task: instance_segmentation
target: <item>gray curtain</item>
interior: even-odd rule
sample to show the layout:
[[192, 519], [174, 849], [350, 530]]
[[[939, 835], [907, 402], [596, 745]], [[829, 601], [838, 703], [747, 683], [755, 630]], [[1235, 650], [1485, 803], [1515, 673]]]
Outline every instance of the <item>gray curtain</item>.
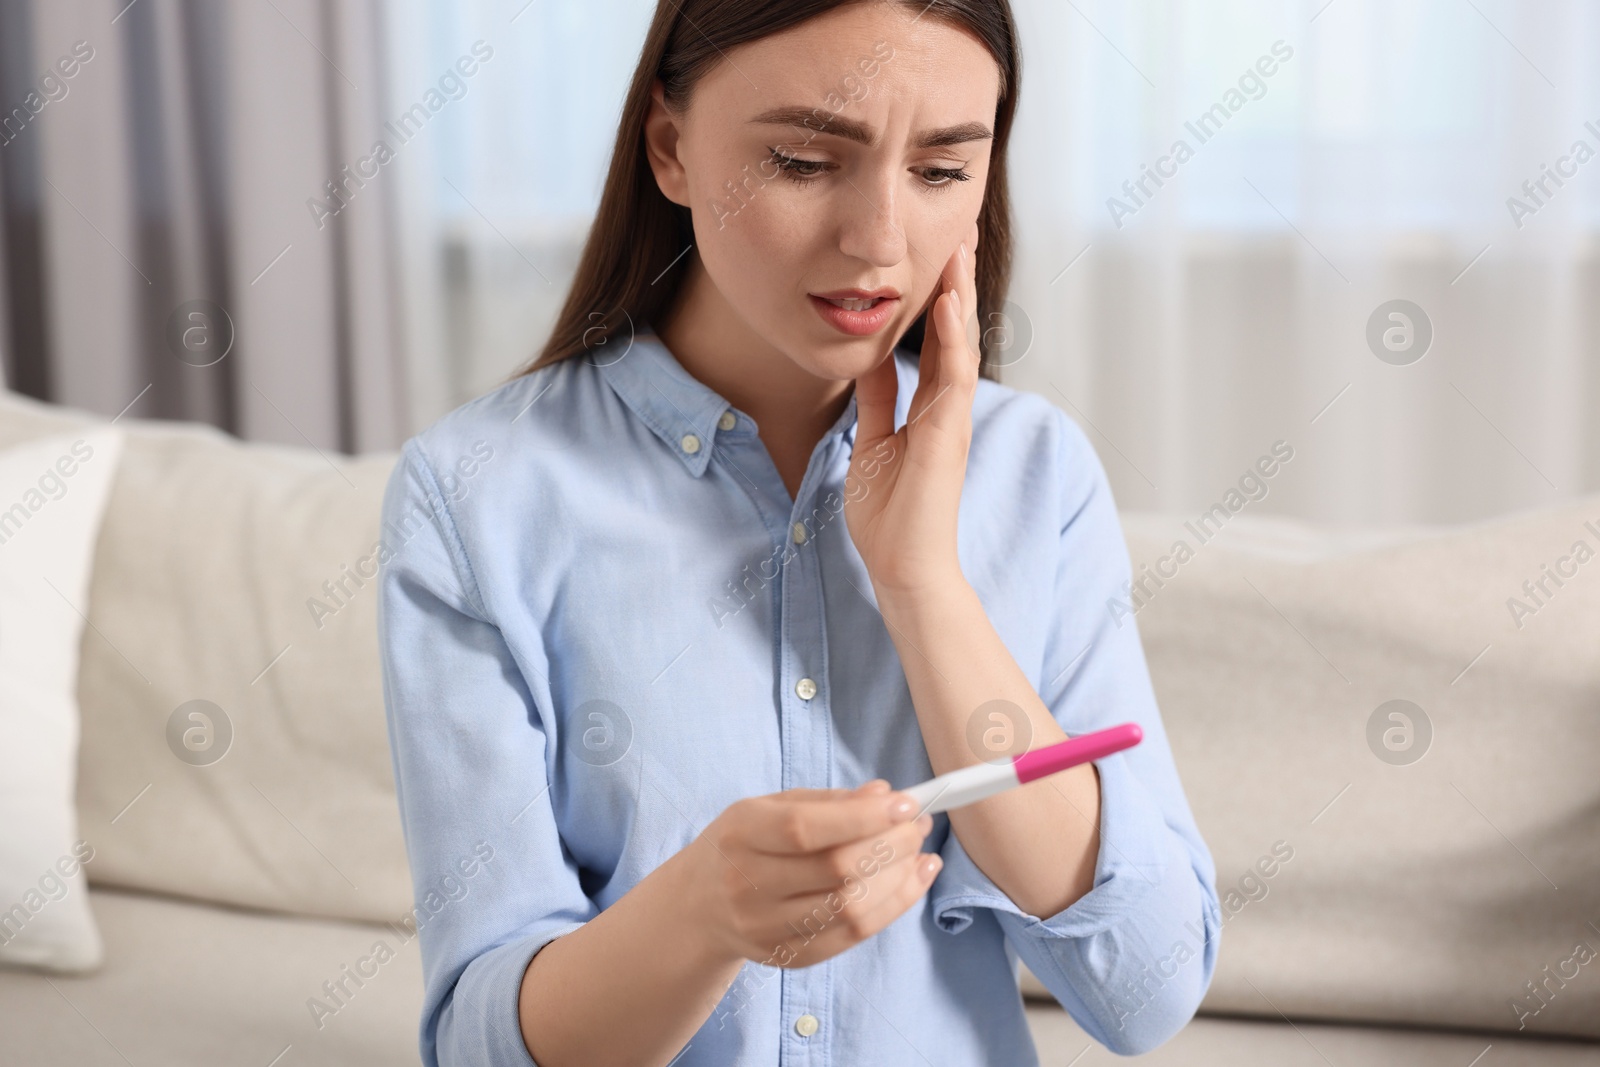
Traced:
[[387, 115], [383, 5], [372, 0], [0, 0], [0, 349], [8, 389], [103, 414], [205, 421], [241, 437], [355, 453], [395, 447], [408, 431], [395, 232], [397, 190], [371, 156]]

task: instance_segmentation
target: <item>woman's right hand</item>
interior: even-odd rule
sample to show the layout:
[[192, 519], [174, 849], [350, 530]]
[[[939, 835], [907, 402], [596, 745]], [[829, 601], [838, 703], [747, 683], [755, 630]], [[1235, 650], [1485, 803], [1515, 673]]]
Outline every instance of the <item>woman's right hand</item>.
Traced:
[[925, 894], [943, 862], [937, 854], [920, 851], [934, 818], [918, 814], [916, 804], [904, 793], [892, 793], [883, 778], [854, 789], [796, 789], [739, 800], [712, 821], [680, 856], [690, 861], [692, 883], [711, 937], [729, 959], [748, 959], [778, 967], [802, 967], [821, 962], [877, 934]]

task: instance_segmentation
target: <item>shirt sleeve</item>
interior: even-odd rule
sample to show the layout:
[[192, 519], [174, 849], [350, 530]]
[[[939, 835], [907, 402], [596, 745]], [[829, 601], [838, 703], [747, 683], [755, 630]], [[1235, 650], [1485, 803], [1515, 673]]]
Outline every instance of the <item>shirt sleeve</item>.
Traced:
[[580, 927], [599, 910], [581, 889], [576, 866], [560, 840], [550, 797], [545, 727], [521, 667], [485, 609], [451, 511], [416, 438], [404, 447], [385, 492], [380, 553], [379, 644], [391, 755], [412, 880], [425, 986], [419, 1046], [425, 1067], [537, 1067], [521, 1037], [518, 1006], [522, 976], [535, 953], [551, 940]]
[[1141, 745], [1097, 761], [1101, 793], [1098, 854], [1092, 889], [1066, 909], [1044, 918], [1025, 913], [977, 867], [953, 832], [941, 848], [944, 865], [930, 890], [935, 922], [955, 936], [972, 924], [975, 908], [990, 910], [1020, 958], [1086, 1032], [1116, 1054], [1139, 1055], [1164, 1043], [1191, 1020], [1214, 975], [1221, 926], [1213, 860], [1189, 809], [1163, 727], [1129, 599], [1130, 560], [1105, 471], [1081, 430], [1060, 411], [1059, 473], [1066, 483], [1054, 590], [1057, 623], [1046, 642], [1040, 696], [1063, 729], [1072, 736], [1132, 720], [1145, 732]]

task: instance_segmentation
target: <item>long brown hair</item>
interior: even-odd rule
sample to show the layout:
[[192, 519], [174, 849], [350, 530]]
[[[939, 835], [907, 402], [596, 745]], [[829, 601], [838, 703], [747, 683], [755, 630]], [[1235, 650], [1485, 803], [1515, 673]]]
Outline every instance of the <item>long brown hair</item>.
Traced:
[[[665, 104], [678, 113], [686, 110], [695, 83], [732, 48], [779, 32], [857, 0], [659, 0], [623, 109], [605, 186], [570, 291], [541, 353], [510, 377], [514, 379], [564, 359], [594, 351], [614, 335], [646, 327], [671, 308], [685, 274], [685, 251], [694, 241], [691, 210], [668, 199], [659, 188], [645, 153], [644, 134], [655, 79], [663, 81]], [[996, 343], [982, 324], [999, 321], [1011, 277], [1012, 243], [1006, 152], [1020, 84], [1020, 50], [1009, 0], [893, 0], [922, 14], [968, 30], [988, 48], [1000, 68], [1000, 88], [985, 196], [978, 220], [980, 231], [976, 283], [980, 345], [980, 375], [998, 381]], [[920, 315], [898, 344], [920, 354], [926, 315]]]

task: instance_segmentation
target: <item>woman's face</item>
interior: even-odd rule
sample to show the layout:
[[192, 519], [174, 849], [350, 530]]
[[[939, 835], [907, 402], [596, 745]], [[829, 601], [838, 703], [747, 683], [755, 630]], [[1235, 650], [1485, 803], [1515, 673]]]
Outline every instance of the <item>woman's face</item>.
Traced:
[[[784, 32], [735, 48], [694, 87], [687, 114], [669, 119], [659, 103], [650, 128], [652, 166], [666, 196], [692, 209], [698, 254], [727, 311], [749, 332], [819, 377], [853, 379], [875, 365], [931, 301], [941, 271], [962, 240], [970, 240], [985, 191], [1001, 74], [989, 51], [971, 34], [896, 3], [869, 2], [844, 6]], [[842, 309], [834, 301], [853, 290], [876, 294], [871, 310]]]

